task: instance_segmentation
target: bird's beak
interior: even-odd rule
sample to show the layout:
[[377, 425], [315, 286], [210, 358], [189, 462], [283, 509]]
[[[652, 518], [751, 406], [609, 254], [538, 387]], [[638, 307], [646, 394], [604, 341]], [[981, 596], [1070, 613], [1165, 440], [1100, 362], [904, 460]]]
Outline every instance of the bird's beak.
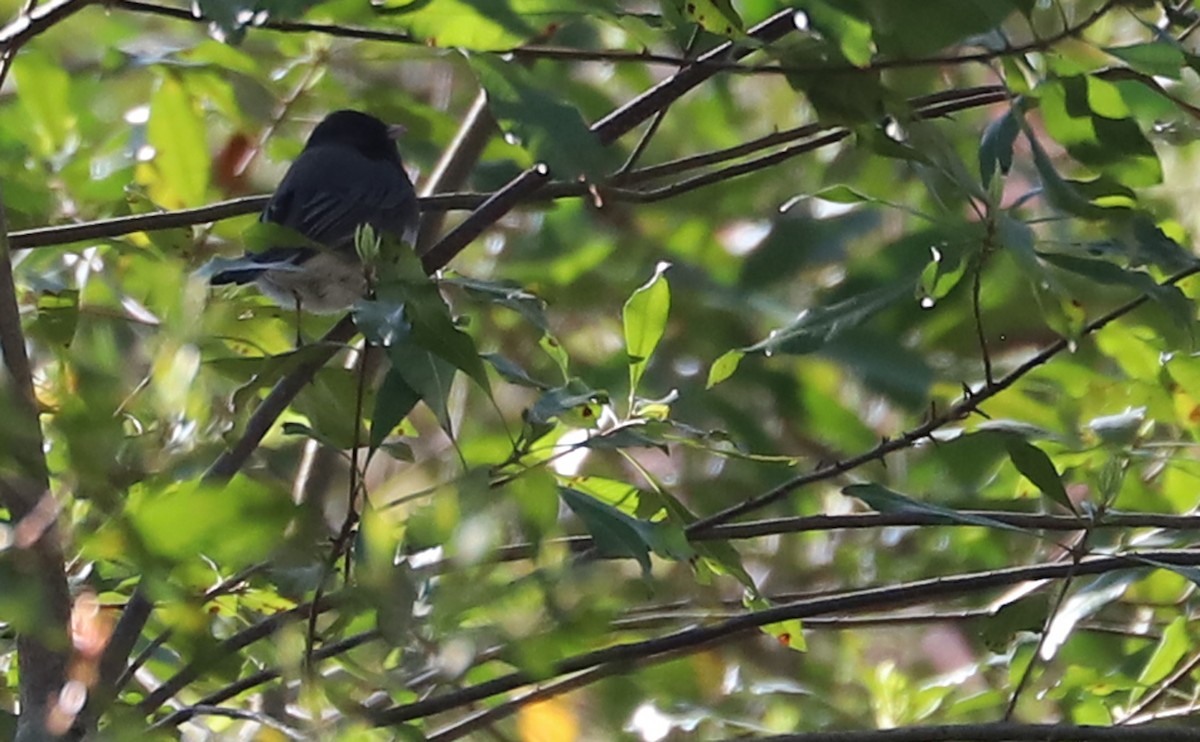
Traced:
[[397, 140], [403, 136], [406, 132], [406, 127], [400, 124], [392, 124], [387, 127], [388, 136], [392, 141]]

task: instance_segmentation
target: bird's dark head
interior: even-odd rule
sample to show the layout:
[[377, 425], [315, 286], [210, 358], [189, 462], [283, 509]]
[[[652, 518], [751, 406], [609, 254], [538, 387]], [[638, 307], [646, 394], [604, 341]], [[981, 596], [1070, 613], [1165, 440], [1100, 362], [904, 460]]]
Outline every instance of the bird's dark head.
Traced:
[[394, 141], [399, 130], [370, 115], [352, 110], [340, 110], [327, 115], [314, 129], [305, 146], [310, 147], [334, 144], [353, 147], [364, 155], [373, 159], [399, 160]]

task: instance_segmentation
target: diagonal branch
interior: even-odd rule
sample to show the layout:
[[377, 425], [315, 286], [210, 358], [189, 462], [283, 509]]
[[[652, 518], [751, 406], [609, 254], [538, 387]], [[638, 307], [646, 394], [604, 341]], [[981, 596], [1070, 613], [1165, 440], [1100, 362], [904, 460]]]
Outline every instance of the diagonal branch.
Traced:
[[[996, 589], [1027, 581], [1061, 579], [1071, 575], [1093, 575], [1134, 568], [1145, 568], [1147, 562], [1175, 566], [1194, 566], [1200, 564], [1200, 552], [1189, 550], [1164, 550], [1120, 556], [1092, 557], [1076, 562], [1024, 566], [931, 578], [902, 585], [871, 588], [800, 600], [713, 623], [686, 629], [652, 639], [615, 644], [561, 660], [539, 679], [574, 673], [611, 664], [642, 663], [652, 660], [660, 661], [682, 650], [695, 651], [733, 640], [772, 624], [834, 613], [891, 608]], [[444, 712], [531, 684], [536, 680], [532, 675], [518, 671], [448, 693], [368, 714], [378, 726], [394, 725]]]
[[[981, 405], [1007, 389], [1034, 370], [1044, 365], [1071, 345], [1067, 339], [1059, 339], [1034, 355], [1016, 368], [990, 385], [976, 392], [969, 392], [939, 415], [933, 415], [924, 423], [907, 431], [893, 439], [886, 439], [868, 451], [790, 479], [759, 495], [694, 522], [685, 529], [690, 537], [714, 526], [726, 523], [740, 516], [759, 510], [781, 500], [799, 488], [835, 477], [853, 470], [867, 463], [883, 460], [889, 454], [912, 447], [920, 440], [930, 438], [935, 431], [951, 423], [965, 418], [979, 411]], [[1093, 334], [1117, 319], [1140, 307], [1151, 299], [1149, 294], [1143, 294], [1090, 322], [1082, 328], [1081, 337]], [[1200, 265], [1194, 265], [1171, 276], [1159, 285], [1165, 286], [1173, 285], [1200, 272]]]

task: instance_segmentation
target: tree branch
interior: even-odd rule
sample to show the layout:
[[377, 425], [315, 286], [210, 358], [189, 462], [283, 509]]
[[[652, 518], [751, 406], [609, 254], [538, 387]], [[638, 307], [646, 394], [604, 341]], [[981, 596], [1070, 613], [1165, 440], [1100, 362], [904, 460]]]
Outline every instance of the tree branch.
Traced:
[[[30, 624], [40, 628], [19, 633], [16, 640], [19, 675], [20, 712], [17, 740], [53, 739], [65, 732], [74, 719], [74, 709], [64, 719], [56, 701], [66, 680], [66, 668], [71, 645], [69, 629], [71, 605], [58, 526], [58, 506], [50, 492], [49, 478], [31, 368], [21, 324], [9, 244], [5, 237], [0, 236], [0, 348], [7, 377], [0, 379], [0, 405], [6, 413], [4, 443], [0, 450], [0, 504], [10, 512], [15, 538], [15, 565], [40, 600], [31, 606], [37, 619]], [[0, 190], [0, 235], [7, 232], [7, 215]], [[52, 723], [52, 713], [60, 717]]]
[[[892, 608], [948, 597], [956, 597], [1033, 580], [1061, 579], [1069, 575], [1091, 575], [1132, 568], [1145, 568], [1148, 562], [1167, 565], [1192, 566], [1200, 564], [1200, 551], [1164, 550], [1119, 556], [1092, 557], [1076, 562], [1018, 567], [926, 579], [902, 585], [872, 588], [801, 600], [643, 641], [619, 643], [564, 659], [554, 665], [548, 676], [565, 675], [612, 663], [644, 662], [651, 659], [660, 660], [670, 653], [682, 650], [694, 651], [731, 640], [770, 624], [831, 613]], [[381, 726], [397, 724], [455, 709], [536, 682], [534, 677], [522, 672], [514, 672], [466, 688], [377, 712], [369, 712], [373, 723]]]
[[[841, 475], [867, 463], [884, 459], [887, 455], [911, 447], [923, 439], [930, 438], [935, 431], [953, 422], [964, 419], [979, 410], [980, 406], [1068, 348], [1070, 344], [1067, 339], [1059, 339], [986, 388], [966, 394], [942, 414], [931, 416], [929, 420], [893, 439], [886, 439], [869, 451], [792, 478], [759, 495], [689, 524], [686, 530], [690, 536], [777, 502], [801, 487]], [[1131, 312], [1149, 301], [1149, 294], [1143, 294], [1084, 325], [1079, 337], [1093, 334], [1117, 319]], [[1162, 282], [1160, 286], [1170, 286], [1200, 272], [1200, 264], [1174, 274]]]
[[1200, 731], [1194, 728], [1162, 726], [1122, 727], [1081, 726], [1062, 724], [983, 723], [979, 724], [916, 726], [892, 729], [835, 732], [809, 732], [756, 738], [756, 742], [1028, 742], [1032, 740], [1044, 740], [1058, 742], [1200, 742]]

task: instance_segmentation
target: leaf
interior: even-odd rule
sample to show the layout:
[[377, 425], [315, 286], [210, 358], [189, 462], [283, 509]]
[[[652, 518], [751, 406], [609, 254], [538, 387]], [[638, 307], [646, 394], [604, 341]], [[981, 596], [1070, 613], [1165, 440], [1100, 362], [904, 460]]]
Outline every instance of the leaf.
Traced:
[[727, 379], [735, 373], [745, 355], [744, 351], [737, 349], [732, 349], [723, 354], [711, 365], [706, 384], [706, 389], [710, 389]]
[[438, 0], [434, 2], [414, 2], [410, 0], [384, 0], [378, 4], [392, 20], [428, 46], [455, 47], [477, 51], [494, 51], [507, 50], [546, 34], [566, 22], [585, 16], [612, 17], [614, 4], [609, 0], [515, 0], [480, 2], [473, 0]]
[[577, 109], [563, 102], [562, 98], [550, 92], [554, 87], [536, 77], [534, 72], [516, 64], [488, 56], [474, 55], [468, 59], [487, 95], [489, 108], [507, 135], [531, 151], [535, 158], [546, 163], [557, 177], [571, 180], [580, 175], [599, 176], [605, 171], [608, 155]]
[[1142, 690], [1164, 680], [1186, 655], [1191, 648], [1191, 640], [1188, 634], [1186, 616], [1176, 616], [1163, 632], [1158, 644], [1138, 676], [1138, 681], [1142, 688], [1134, 689], [1132, 700], [1136, 701], [1142, 694]]
[[418, 394], [421, 400], [431, 409], [443, 430], [453, 438], [453, 432], [448, 407], [448, 400], [455, 372], [455, 368], [439, 356], [413, 342], [398, 342], [387, 348], [387, 355], [391, 363], [391, 370], [396, 372], [410, 389]]
[[1093, 281], [1107, 285], [1126, 286], [1145, 294], [1163, 306], [1171, 317], [1182, 327], [1188, 326], [1192, 319], [1193, 307], [1190, 301], [1176, 285], [1161, 285], [1145, 272], [1126, 269], [1107, 261], [1091, 259], [1056, 253], [1038, 253], [1040, 258], [1057, 267], [1086, 277]]
[[372, 453], [379, 448], [391, 433], [409, 413], [420, 399], [420, 395], [395, 368], [389, 368], [377, 391], [374, 410], [371, 415], [371, 422], [369, 444]]
[[[740, 555], [735, 546], [728, 540], [702, 539], [690, 543], [692, 548], [704, 559], [708, 561], [710, 567], [735, 578], [751, 594], [757, 594], [757, 587], [753, 579], [744, 566]], [[659, 492], [668, 517], [685, 528], [698, 519], [678, 498], [668, 492]]]
[[579, 740], [581, 724], [576, 712], [575, 706], [567, 697], [558, 696], [523, 705], [518, 710], [516, 726], [519, 739], [531, 741], [538, 740]]
[[211, 168], [205, 126], [196, 101], [174, 74], [163, 74], [150, 100], [150, 116], [147, 128], [148, 143], [154, 148], [154, 163], [159, 177], [150, 185], [150, 193], [156, 201], [169, 207], [196, 206], [204, 203]]
[[649, 541], [647, 537], [650, 524], [632, 517], [610, 505], [569, 487], [559, 487], [559, 494], [563, 501], [580, 519], [591, 536], [600, 555], [612, 558], [633, 558], [641, 565], [644, 573], [649, 573], [651, 566]]
[[1180, 71], [1185, 65], [1185, 55], [1176, 42], [1168, 37], [1160, 37], [1160, 41], [1132, 44], [1119, 47], [1105, 47], [1104, 51], [1124, 61], [1131, 67], [1148, 75], [1180, 79]]
[[572, 379], [566, 385], [549, 390], [542, 395], [526, 413], [527, 420], [533, 423], [547, 423], [554, 419], [562, 419], [569, 424], [587, 428], [595, 427], [601, 411], [600, 406], [607, 403], [607, 394], [592, 389], [578, 379]]
[[195, 481], [168, 484], [160, 489], [140, 487], [131, 492], [128, 507], [129, 526], [149, 552], [170, 562], [190, 562], [206, 555], [224, 567], [234, 569], [260, 561], [279, 545], [295, 510], [288, 493], [240, 475], [227, 482], [209, 485]]
[[36, 299], [36, 318], [28, 328], [29, 334], [48, 344], [64, 347], [69, 346], [74, 338], [80, 315], [79, 298], [78, 290], [38, 292]]
[[1045, 633], [1040, 655], [1043, 660], [1049, 660], [1053, 658], [1079, 622], [1119, 599], [1133, 582], [1142, 576], [1135, 571], [1105, 574], [1089, 582], [1065, 600], [1059, 611], [1053, 616]]
[[884, 54], [900, 58], [922, 56], [945, 48], [977, 34], [987, 40], [987, 32], [999, 26], [1008, 17], [1018, 11], [1025, 13], [1033, 4], [1032, 0], [874, 0], [866, 4], [870, 9], [877, 42]]
[[[760, 630], [764, 633], [775, 638], [784, 647], [801, 652], [807, 651], [807, 645], [803, 633], [803, 622], [799, 619], [790, 619], [783, 621], [761, 626]], [[747, 593], [743, 600], [744, 605], [754, 611], [762, 611], [770, 608], [774, 605], [767, 598]]]
[[948, 255], [941, 248], [930, 247], [931, 259], [926, 265], [918, 281], [916, 293], [920, 306], [925, 309], [932, 309], [937, 301], [945, 297], [958, 285], [968, 268], [968, 262], [959, 251], [953, 251]]
[[1035, 167], [1042, 181], [1044, 194], [1053, 206], [1069, 213], [1088, 219], [1099, 219], [1106, 216], [1106, 210], [1090, 202], [1073, 184], [1062, 177], [1055, 168], [1053, 162], [1022, 117], [1021, 126], [1030, 147]]
[[876, 484], [853, 485], [843, 488], [842, 494], [860, 499], [875, 511], [882, 513], [910, 513], [933, 516], [943, 520], [949, 524], [957, 523], [993, 529], [1002, 529], [1027, 534], [1027, 530], [977, 514], [965, 513], [939, 506], [914, 500], [902, 494]]
[[498, 353], [483, 353], [479, 356], [489, 364], [508, 382], [522, 386], [544, 390], [548, 390], [550, 386], [532, 377], [530, 373], [513, 361]]
[[443, 278], [442, 283], [461, 287], [471, 296], [502, 306], [515, 311], [543, 332], [549, 332], [550, 328], [545, 315], [545, 301], [517, 285], [506, 282], [496, 282], [458, 276]]
[[848, 62], [858, 67], [865, 67], [869, 65], [875, 51], [871, 24], [862, 19], [841, 10], [825, 0], [809, 0], [801, 5], [810, 26], [837, 43], [838, 49]]
[[660, 261], [653, 276], [647, 283], [635, 290], [625, 304], [622, 314], [630, 380], [630, 395], [632, 399], [651, 356], [663, 336], [669, 312], [670, 300], [669, 285], [664, 275], [670, 264]]
[[1012, 167], [1013, 159], [1013, 148], [1020, 129], [1015, 112], [1010, 108], [1001, 116], [990, 123], [985, 130], [980, 143], [978, 155], [981, 181], [986, 189], [997, 171], [1006, 176]]
[[71, 78], [65, 67], [55, 61], [47, 54], [34, 48], [26, 48], [12, 59], [12, 72], [18, 92], [16, 99], [35, 137], [34, 148], [44, 157], [48, 158], [59, 152], [66, 146], [69, 135], [77, 127], [77, 116], [71, 106]]
[[398, 318], [401, 314], [409, 326], [408, 334], [412, 341], [465, 373], [490, 396], [490, 382], [473, 338], [456, 326], [446, 303], [436, 285], [425, 273], [420, 261], [410, 246], [384, 240], [379, 267], [379, 283], [376, 289], [377, 300], [361, 300], [355, 306], [356, 323], [361, 316], [367, 324], [367, 330], [375, 334], [374, 341], [384, 345], [402, 332]]
[[744, 28], [742, 20], [730, 0], [670, 0], [676, 10], [711, 33], [728, 37], [739, 37]]
[[856, 327], [904, 297], [911, 295], [912, 283], [904, 280], [898, 280], [887, 285], [860, 293], [831, 305], [806, 310], [790, 325], [771, 332], [768, 338], [742, 350], [747, 353], [762, 353], [768, 355], [775, 353], [804, 354], [817, 350], [846, 331]]
[[1039, 107], [1048, 132], [1077, 160], [1129, 187], [1150, 186], [1162, 182], [1162, 170], [1156, 152], [1132, 117], [1119, 89], [1114, 84], [1093, 76], [1077, 75], [1048, 81], [1037, 88]]
[[1074, 513], [1078, 512], [1075, 505], [1070, 499], [1061, 481], [1061, 476], [1048, 456], [1039, 448], [1017, 436], [1007, 436], [1005, 442], [1006, 449], [1013, 464], [1022, 475], [1036, 486], [1045, 495]]

